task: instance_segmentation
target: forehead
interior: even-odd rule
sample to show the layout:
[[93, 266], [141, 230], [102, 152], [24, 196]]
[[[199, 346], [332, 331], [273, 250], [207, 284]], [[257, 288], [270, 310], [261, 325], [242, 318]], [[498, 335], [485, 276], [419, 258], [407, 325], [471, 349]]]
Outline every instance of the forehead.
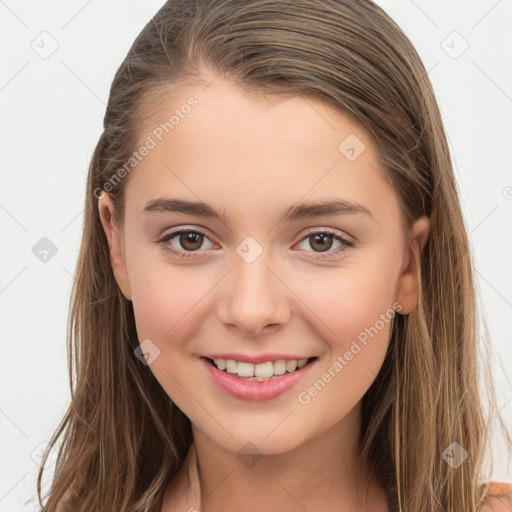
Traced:
[[138, 139], [151, 146], [132, 173], [126, 189], [126, 202], [141, 213], [147, 202], [157, 197], [176, 196], [193, 201], [203, 200], [226, 211], [249, 215], [261, 215], [263, 210], [281, 211], [283, 204], [290, 205], [301, 200], [321, 200], [338, 197], [361, 203], [376, 211], [383, 202], [397, 209], [396, 199], [378, 159], [375, 146], [367, 131], [348, 116], [317, 99], [307, 95], [279, 96], [250, 94], [231, 81], [218, 77], [208, 85], [192, 85], [173, 92], [173, 96], [152, 106], [151, 121]]

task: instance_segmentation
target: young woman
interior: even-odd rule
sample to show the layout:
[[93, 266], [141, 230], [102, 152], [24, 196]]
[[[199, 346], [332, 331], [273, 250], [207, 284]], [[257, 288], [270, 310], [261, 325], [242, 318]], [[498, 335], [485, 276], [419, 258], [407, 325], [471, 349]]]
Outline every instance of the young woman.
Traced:
[[[469, 512], [511, 510], [511, 486], [485, 481], [483, 459], [488, 447], [488, 424], [479, 393], [475, 296], [469, 246], [441, 117], [426, 71], [411, 43], [391, 19], [371, 1], [329, 0], [170, 0], [140, 33], [114, 78], [101, 136], [89, 170], [84, 230], [74, 292], [69, 337], [76, 377], [71, 405], [51, 443], [64, 439], [45, 511], [227, 511], [292, 510]], [[490, 414], [497, 410], [490, 384]]]

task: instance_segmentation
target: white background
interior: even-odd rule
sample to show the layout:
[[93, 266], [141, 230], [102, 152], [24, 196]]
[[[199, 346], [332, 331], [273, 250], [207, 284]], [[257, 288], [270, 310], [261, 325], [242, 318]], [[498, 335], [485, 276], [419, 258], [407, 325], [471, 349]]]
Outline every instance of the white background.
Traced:
[[[2, 50], [0, 72], [1, 133], [0, 138], [0, 220], [2, 232], [0, 299], [2, 354], [0, 361], [0, 512], [39, 510], [34, 502], [37, 450], [53, 433], [69, 401], [65, 336], [69, 297], [79, 246], [87, 169], [101, 126], [111, 80], [137, 34], [161, 5], [162, 1], [126, 1], [72, 0], [24, 1], [0, 0], [0, 42]], [[435, 1], [415, 0], [378, 1], [404, 30], [421, 55], [433, 83], [444, 118], [474, 256], [481, 297], [495, 351], [494, 371], [498, 385], [499, 405], [509, 426], [512, 422], [512, 339], [509, 331], [512, 314], [512, 80], [512, 0]], [[42, 237], [50, 238], [58, 252], [45, 264], [32, 253], [32, 248]], [[512, 482], [512, 468], [498, 464], [491, 478]], [[56, 51], [44, 60], [32, 47], [44, 45], [47, 50], [58, 43]]]

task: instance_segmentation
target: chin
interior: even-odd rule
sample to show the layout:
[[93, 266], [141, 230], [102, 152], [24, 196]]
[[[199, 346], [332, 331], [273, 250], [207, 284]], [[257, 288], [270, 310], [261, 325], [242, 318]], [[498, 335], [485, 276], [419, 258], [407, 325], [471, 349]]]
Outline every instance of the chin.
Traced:
[[260, 429], [254, 426], [250, 429], [231, 429], [229, 425], [224, 426], [229, 433], [228, 435], [223, 429], [222, 434], [217, 431], [215, 436], [207, 434], [213, 441], [224, 449], [238, 454], [277, 455], [291, 451], [300, 447], [306, 440], [303, 436], [298, 436], [288, 428], [282, 428], [278, 433], [279, 427], [276, 429], [277, 422], [272, 426], [262, 425]]

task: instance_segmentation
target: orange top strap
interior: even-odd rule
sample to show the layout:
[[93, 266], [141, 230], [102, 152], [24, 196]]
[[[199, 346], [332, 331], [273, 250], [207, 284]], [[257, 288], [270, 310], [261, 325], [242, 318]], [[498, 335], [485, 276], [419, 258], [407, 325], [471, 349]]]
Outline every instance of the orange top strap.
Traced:
[[482, 510], [482, 512], [512, 512], [512, 484], [503, 482], [489, 482], [487, 485], [487, 491]]
[[488, 494], [492, 496], [508, 497], [511, 498], [512, 496], [512, 484], [507, 483], [503, 482], [490, 482], [488, 489]]

